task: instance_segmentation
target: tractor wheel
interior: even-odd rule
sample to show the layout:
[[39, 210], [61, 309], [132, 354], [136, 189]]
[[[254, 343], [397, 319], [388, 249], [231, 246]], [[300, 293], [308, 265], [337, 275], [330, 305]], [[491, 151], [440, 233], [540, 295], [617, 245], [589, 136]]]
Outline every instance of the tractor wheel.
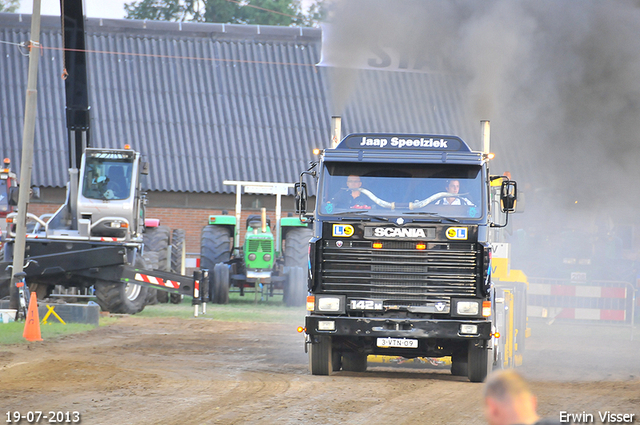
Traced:
[[[182, 229], [174, 229], [172, 233], [171, 242], [172, 247], [171, 254], [171, 271], [175, 273], [184, 275], [185, 273], [184, 269], [186, 254], [186, 232]], [[178, 304], [182, 302], [183, 296], [180, 294], [169, 294], [169, 299], [172, 304]]]
[[284, 254], [285, 258], [285, 266], [294, 267], [300, 267], [307, 271], [308, 267], [308, 263], [309, 241], [313, 235], [312, 229], [304, 227], [291, 228], [286, 234], [285, 241], [285, 250]]
[[[147, 287], [131, 283], [127, 284], [109, 281], [97, 280], [94, 286], [97, 302], [103, 311], [108, 311], [112, 313], [129, 314], [136, 314], [144, 309], [147, 296]], [[145, 269], [146, 265], [144, 259], [138, 255], [135, 265], [138, 268]]]
[[[167, 265], [168, 255], [167, 249], [169, 245], [170, 229], [166, 226], [147, 228], [143, 235], [145, 259], [147, 262], [147, 268], [154, 270], [159, 270], [168, 271]], [[148, 288], [148, 295], [147, 304], [153, 305], [159, 302], [164, 303], [168, 302], [168, 293], [164, 291], [153, 288]]]
[[201, 238], [201, 252], [200, 265], [202, 269], [207, 269], [211, 272], [217, 263], [228, 262], [230, 259], [231, 246], [230, 239], [230, 234], [228, 229], [224, 227], [213, 225], [208, 225], [203, 228]]
[[143, 236], [145, 251], [149, 251], [158, 253], [158, 261], [156, 269], [158, 270], [169, 271], [168, 262], [168, 254], [167, 249], [170, 243], [170, 229], [166, 226], [160, 226], [156, 228], [147, 228]]
[[213, 301], [218, 304], [228, 304], [229, 300], [229, 287], [230, 283], [229, 268], [226, 263], [219, 263], [214, 266], [213, 272], [214, 286], [214, 296]]
[[[162, 297], [167, 293], [163, 291], [158, 291], [157, 289], [147, 287], [147, 294], [146, 305], [154, 305], [160, 302], [168, 302], [164, 300], [167, 297]], [[148, 270], [154, 270], [158, 269], [158, 263], [159, 253], [149, 250], [145, 250], [143, 257], [145, 261], [146, 266]]]
[[307, 288], [307, 280], [305, 270], [307, 270], [300, 267], [290, 267], [284, 284], [284, 291], [283, 299], [287, 307], [297, 307], [304, 306], [306, 302]]
[[488, 371], [488, 348], [478, 347], [474, 341], [470, 341], [468, 351], [468, 377], [471, 382], [483, 382], [487, 375]]
[[309, 367], [312, 375], [329, 375], [334, 371], [333, 366], [332, 336], [318, 336], [318, 342], [310, 344], [309, 349]]
[[186, 253], [186, 234], [185, 230], [181, 229], [174, 229], [172, 233], [171, 242], [172, 247], [171, 254], [171, 271], [180, 274], [184, 274], [184, 268]]
[[367, 355], [365, 354], [354, 352], [346, 352], [342, 354], [342, 371], [361, 372], [365, 372], [367, 369]]

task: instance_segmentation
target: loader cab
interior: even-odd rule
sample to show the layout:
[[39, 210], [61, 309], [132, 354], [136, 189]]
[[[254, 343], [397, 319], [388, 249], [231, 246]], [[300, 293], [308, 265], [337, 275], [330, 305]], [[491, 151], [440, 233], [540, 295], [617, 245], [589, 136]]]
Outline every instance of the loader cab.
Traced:
[[10, 202], [10, 188], [16, 186], [16, 174], [10, 171], [10, 160], [6, 158], [3, 165], [0, 169], [0, 217], [6, 217], [10, 213], [16, 209]]
[[80, 173], [80, 184], [78, 190], [77, 216], [80, 230], [84, 234], [83, 227], [88, 227], [88, 233], [93, 236], [125, 238], [136, 232], [138, 225], [140, 204], [136, 198], [136, 193], [139, 188], [140, 154], [131, 150], [99, 149], [87, 148], [83, 157]]

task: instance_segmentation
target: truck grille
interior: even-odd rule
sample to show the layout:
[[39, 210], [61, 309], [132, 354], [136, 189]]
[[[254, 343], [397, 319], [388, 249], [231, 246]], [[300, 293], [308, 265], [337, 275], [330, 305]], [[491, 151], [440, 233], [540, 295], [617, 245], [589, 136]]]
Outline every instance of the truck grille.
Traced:
[[474, 243], [428, 243], [425, 250], [416, 250], [416, 242], [384, 241], [382, 249], [373, 249], [371, 241], [353, 241], [338, 249], [333, 241], [326, 241], [323, 250], [323, 263], [321, 281], [325, 293], [342, 294], [350, 298], [382, 299], [397, 305], [422, 305], [427, 302], [448, 300], [452, 297], [476, 295], [476, 284], [480, 272], [478, 259], [480, 255]]

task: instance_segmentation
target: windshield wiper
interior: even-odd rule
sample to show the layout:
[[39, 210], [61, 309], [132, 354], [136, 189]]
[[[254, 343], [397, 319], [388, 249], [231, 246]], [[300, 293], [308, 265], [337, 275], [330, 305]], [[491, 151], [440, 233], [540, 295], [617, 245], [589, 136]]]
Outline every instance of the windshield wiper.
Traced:
[[461, 222], [457, 219], [440, 215], [440, 214], [432, 212], [422, 212], [414, 211], [412, 212], [404, 212], [403, 215], [425, 215], [442, 219], [457, 223]]
[[[377, 220], [389, 222], [389, 219], [385, 217], [382, 217], [374, 215], [365, 215], [358, 218], [364, 221], [365, 220], [377, 219]], [[355, 215], [363, 215], [367, 210], [361, 210], [359, 211], [347, 211], [339, 213], [333, 214], [338, 216]], [[340, 217], [343, 218], [347, 218], [345, 217]]]

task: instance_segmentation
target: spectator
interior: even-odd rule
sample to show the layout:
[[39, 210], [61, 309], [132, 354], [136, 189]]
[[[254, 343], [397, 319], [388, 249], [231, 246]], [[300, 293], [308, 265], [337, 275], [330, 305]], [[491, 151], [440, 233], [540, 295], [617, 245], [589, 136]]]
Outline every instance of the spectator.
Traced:
[[485, 411], [485, 415], [489, 425], [551, 425], [560, 424], [559, 420], [547, 419], [541, 419], [537, 413], [537, 399], [531, 392], [526, 382], [518, 373], [510, 369], [496, 372], [490, 375], [484, 387]]

